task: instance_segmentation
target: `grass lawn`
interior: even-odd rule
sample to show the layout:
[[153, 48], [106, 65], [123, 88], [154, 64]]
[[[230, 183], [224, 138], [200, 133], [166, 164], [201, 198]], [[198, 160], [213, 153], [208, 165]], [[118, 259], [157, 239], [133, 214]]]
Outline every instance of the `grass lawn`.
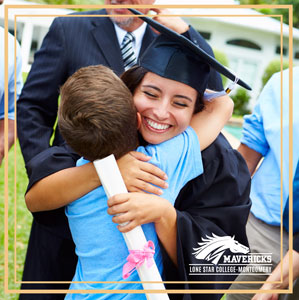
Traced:
[[[8, 228], [9, 270], [8, 275], [9, 289], [19, 289], [19, 284], [14, 283], [21, 280], [24, 259], [26, 252], [28, 238], [31, 225], [32, 217], [30, 213], [27, 209], [24, 200], [24, 194], [28, 181], [20, 148], [18, 142], [15, 149], [14, 147], [9, 151], [8, 162], [9, 162], [8, 173], [8, 190], [9, 188], [8, 205], [9, 214], [8, 221]], [[3, 283], [4, 279], [4, 200], [2, 200], [0, 204], [0, 213], [3, 217], [0, 226], [1, 239], [0, 266], [0, 282]], [[3, 195], [2, 199], [4, 199], [4, 161], [0, 169], [0, 195]], [[18, 294], [4, 294], [3, 288], [0, 288], [0, 299], [8, 300], [18, 299]], [[15, 174], [15, 167], [14, 159], [15, 151], [16, 149], [16, 181], [14, 180]]]

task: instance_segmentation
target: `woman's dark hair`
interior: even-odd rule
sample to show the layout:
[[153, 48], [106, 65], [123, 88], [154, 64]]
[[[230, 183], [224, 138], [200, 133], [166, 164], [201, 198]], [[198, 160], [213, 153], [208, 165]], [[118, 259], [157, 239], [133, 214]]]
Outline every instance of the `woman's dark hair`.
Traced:
[[[124, 72], [121, 76], [121, 78], [131, 92], [133, 94], [141, 82], [144, 77], [149, 71], [140, 66], [135, 66]], [[203, 110], [205, 105], [204, 104], [203, 95], [198, 93], [195, 105], [194, 112], [195, 113], [199, 112]]]
[[144, 77], [148, 72], [147, 70], [142, 67], [136, 65], [136, 66], [133, 67], [124, 72], [120, 77], [131, 92], [133, 94], [143, 79]]

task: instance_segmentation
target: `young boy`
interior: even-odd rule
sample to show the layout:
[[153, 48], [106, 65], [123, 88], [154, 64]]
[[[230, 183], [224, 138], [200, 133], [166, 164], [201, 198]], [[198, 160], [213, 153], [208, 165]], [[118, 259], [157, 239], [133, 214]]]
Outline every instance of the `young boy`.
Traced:
[[[137, 147], [138, 143], [137, 133], [138, 119], [131, 94], [122, 81], [108, 68], [101, 66], [90, 66], [79, 70], [69, 78], [61, 90], [61, 105], [59, 111], [59, 128], [66, 141], [76, 152], [84, 157], [77, 162], [78, 166], [94, 160], [106, 157], [112, 153], [118, 158]], [[112, 216], [107, 214], [107, 199], [103, 188], [99, 187], [68, 205], [66, 211], [78, 258], [77, 268], [70, 289], [89, 290], [135, 290], [142, 289], [137, 272], [132, 273], [128, 280], [135, 283], [126, 283], [122, 277], [122, 269], [129, 253], [121, 233], [112, 221]], [[189, 127], [184, 132], [158, 145], [149, 145], [145, 147], [138, 147], [137, 150], [152, 157], [151, 162], [166, 172], [169, 178], [169, 188], [164, 190], [163, 199], [150, 194], [142, 194], [142, 198], [149, 203], [153, 203], [153, 207], [173, 208], [173, 203], [181, 188], [189, 181], [203, 172], [199, 142], [196, 132]], [[162, 257], [154, 222], [142, 225], [147, 240], [153, 241], [155, 248], [155, 260], [160, 272], [163, 271]], [[105, 299], [112, 296], [108, 294], [91, 294], [68, 294], [65, 299]], [[145, 295], [124, 294], [114, 294], [112, 299], [145, 299]], [[158, 200], [162, 205], [155, 206]], [[206, 124], [209, 129], [213, 124]]]

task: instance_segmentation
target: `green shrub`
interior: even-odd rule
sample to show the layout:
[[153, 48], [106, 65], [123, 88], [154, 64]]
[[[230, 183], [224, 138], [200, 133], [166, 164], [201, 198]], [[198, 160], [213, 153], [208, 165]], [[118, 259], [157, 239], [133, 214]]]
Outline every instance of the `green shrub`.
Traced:
[[[281, 61], [279, 60], [274, 60], [269, 63], [269, 64], [266, 68], [262, 77], [262, 87], [264, 87], [267, 82], [271, 77], [274, 73], [279, 72], [281, 69]], [[289, 66], [288, 62], [284, 61], [283, 64], [283, 69], [287, 69]]]
[[242, 88], [239, 88], [234, 95], [231, 96], [234, 102], [234, 112], [233, 112], [235, 115], [242, 116], [245, 114], [251, 113], [250, 112], [248, 108], [247, 108], [250, 97], [246, 90]]
[[[223, 65], [227, 67], [229, 66], [229, 62], [227, 57], [226, 54], [220, 51], [216, 50], [213, 49], [214, 55], [215, 55], [215, 59], [218, 61]], [[225, 87], [227, 81], [227, 77], [226, 77], [222, 75], [221, 75], [223, 86]]]
[[25, 83], [26, 79], [27, 79], [28, 73], [24, 72], [22, 72], [23, 83]]

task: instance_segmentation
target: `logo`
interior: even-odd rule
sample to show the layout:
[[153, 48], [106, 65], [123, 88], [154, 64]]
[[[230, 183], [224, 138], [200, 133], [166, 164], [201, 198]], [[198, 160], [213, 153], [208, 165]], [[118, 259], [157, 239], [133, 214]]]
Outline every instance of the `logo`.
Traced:
[[192, 249], [196, 251], [194, 253], [195, 258], [204, 260], [209, 261], [216, 265], [226, 250], [229, 249], [233, 253], [239, 253], [246, 254], [249, 252], [249, 248], [243, 245], [234, 239], [234, 237], [226, 236], [221, 237], [216, 235], [212, 232], [212, 237], [206, 235], [206, 238], [202, 238], [202, 242], [197, 244], [201, 247], [195, 248]]
[[255, 275], [259, 274], [268, 275], [272, 273], [272, 253], [249, 253], [250, 250], [247, 246], [243, 245], [236, 240], [234, 236], [218, 236], [213, 233], [209, 236], [202, 237], [200, 242], [197, 242], [198, 247], [193, 248], [192, 255], [201, 262], [189, 264], [189, 275], [214, 275], [218, 274], [227, 275]]

